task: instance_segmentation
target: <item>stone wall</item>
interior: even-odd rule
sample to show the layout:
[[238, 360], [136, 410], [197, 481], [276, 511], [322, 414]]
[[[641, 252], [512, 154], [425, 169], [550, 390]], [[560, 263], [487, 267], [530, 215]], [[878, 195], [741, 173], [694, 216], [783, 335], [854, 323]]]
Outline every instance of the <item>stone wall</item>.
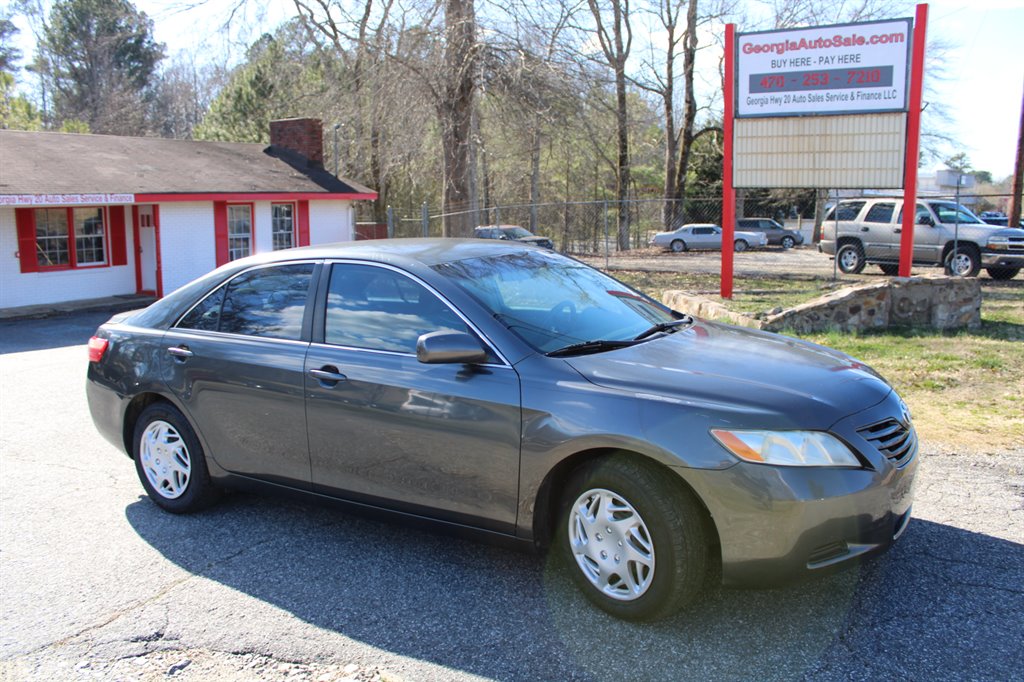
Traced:
[[848, 332], [885, 329], [891, 327], [909, 327], [939, 329], [976, 328], [980, 326], [981, 289], [977, 278], [958, 278], [942, 276], [924, 276], [907, 278], [895, 278], [844, 288], [786, 310], [757, 317], [729, 310], [724, 304], [680, 291], [665, 291], [661, 300], [673, 309], [699, 317], [770, 331], [792, 330], [801, 333], [819, 332], [832, 329]]

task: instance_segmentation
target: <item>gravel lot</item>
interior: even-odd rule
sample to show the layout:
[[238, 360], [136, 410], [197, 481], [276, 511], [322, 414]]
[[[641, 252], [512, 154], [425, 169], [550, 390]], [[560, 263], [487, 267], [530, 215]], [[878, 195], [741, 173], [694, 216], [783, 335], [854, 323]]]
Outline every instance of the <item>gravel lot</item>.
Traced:
[[712, 589], [700, 604], [671, 620], [650, 626], [617, 622], [587, 605], [545, 559], [295, 502], [237, 494], [204, 514], [178, 518], [161, 512], [144, 497], [129, 460], [96, 435], [84, 401], [85, 340], [103, 315], [82, 315], [57, 319], [0, 323], [0, 680], [165, 680], [429, 680], [930, 679], [1018, 679], [1024, 664], [1024, 451], [975, 452], [951, 444], [924, 443], [914, 517], [906, 534], [888, 555], [855, 571], [779, 590], [737, 591]]
[[[738, 253], [734, 253], [734, 276], [752, 276], [836, 279], [851, 283], [876, 280], [884, 276], [878, 266], [868, 265], [860, 275], [848, 275], [834, 269], [834, 261], [830, 256], [818, 252], [814, 245], [806, 245], [788, 250], [772, 247]], [[721, 270], [721, 253], [714, 251], [695, 251], [680, 253], [672, 253], [659, 249], [645, 248], [627, 252], [623, 255], [613, 254], [608, 257], [583, 257], [579, 259], [594, 266], [612, 271], [617, 270], [657, 271], [719, 274]], [[913, 275], [942, 275], [943, 269], [935, 267], [915, 267], [911, 270]], [[1024, 274], [1019, 274], [1012, 282], [1024, 282]], [[979, 279], [989, 280], [988, 274], [982, 269]]]

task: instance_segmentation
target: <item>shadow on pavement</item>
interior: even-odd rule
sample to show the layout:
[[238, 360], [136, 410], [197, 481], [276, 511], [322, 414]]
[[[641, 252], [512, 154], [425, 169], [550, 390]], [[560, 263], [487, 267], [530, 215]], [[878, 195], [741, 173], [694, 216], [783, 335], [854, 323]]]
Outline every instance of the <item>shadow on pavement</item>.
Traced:
[[915, 519], [904, 537], [887, 555], [861, 568], [782, 589], [738, 591], [712, 588], [699, 603], [672, 619], [654, 624], [635, 624], [614, 620], [590, 606], [555, 565], [540, 557], [354, 516], [332, 509], [239, 494], [201, 515], [171, 516], [143, 498], [125, 508], [127, 520], [144, 540], [181, 568], [285, 610], [304, 621], [395, 654], [494, 679], [808, 679], [949, 678], [1010, 679], [1024, 669], [1024, 619], [1024, 545]]
[[[41, 350], [86, 344], [97, 328], [112, 316], [114, 312], [85, 312], [41, 319], [0, 320], [0, 354], [14, 353]], [[83, 366], [85, 356], [83, 350]]]

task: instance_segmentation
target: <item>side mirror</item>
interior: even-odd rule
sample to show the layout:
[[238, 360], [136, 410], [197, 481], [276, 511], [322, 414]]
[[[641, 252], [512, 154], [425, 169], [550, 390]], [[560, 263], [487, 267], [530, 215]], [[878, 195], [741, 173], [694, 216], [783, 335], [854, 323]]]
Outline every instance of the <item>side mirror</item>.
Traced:
[[446, 331], [438, 331], [421, 335], [417, 340], [416, 349], [418, 362], [429, 364], [479, 364], [488, 361], [488, 354], [476, 338], [467, 333]]
[[918, 224], [932, 226], [934, 226], [934, 222], [930, 215], [924, 215], [920, 217]]

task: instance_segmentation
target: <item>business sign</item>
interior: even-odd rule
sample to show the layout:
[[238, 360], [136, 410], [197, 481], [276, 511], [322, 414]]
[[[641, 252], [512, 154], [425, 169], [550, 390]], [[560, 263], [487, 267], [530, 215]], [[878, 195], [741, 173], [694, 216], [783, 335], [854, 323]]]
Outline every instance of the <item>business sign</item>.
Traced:
[[778, 31], [736, 34], [736, 117], [794, 116], [899, 112], [907, 111], [909, 58], [911, 43], [911, 18]]
[[0, 206], [67, 205], [125, 204], [131, 204], [135, 202], [135, 194], [128, 194], [92, 193], [94, 194], [74, 194], [0, 195]]

